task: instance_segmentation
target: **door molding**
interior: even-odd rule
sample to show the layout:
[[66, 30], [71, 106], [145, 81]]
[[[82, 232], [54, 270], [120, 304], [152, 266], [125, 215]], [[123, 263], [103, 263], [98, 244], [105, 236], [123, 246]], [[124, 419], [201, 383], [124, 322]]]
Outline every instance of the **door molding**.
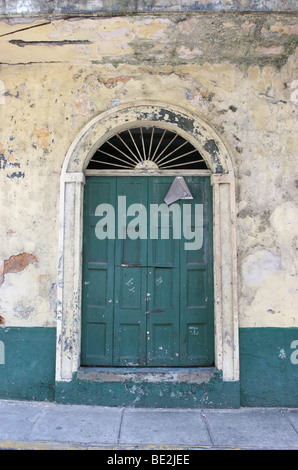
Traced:
[[[138, 125], [147, 126], [157, 125], [170, 130], [176, 130], [196, 147], [204, 158], [211, 173], [211, 181], [213, 188], [214, 286], [215, 366], [222, 371], [223, 381], [239, 381], [238, 303], [237, 294], [237, 257], [236, 234], [235, 181], [232, 163], [227, 145], [211, 126], [200, 117], [175, 106], [150, 101], [124, 105], [102, 113], [89, 122], [75, 138], [66, 155], [61, 173], [60, 188], [57, 306], [56, 381], [71, 381], [74, 373], [78, 372], [80, 365], [82, 252], [83, 212], [83, 199], [86, 167], [98, 147], [107, 139], [116, 132]], [[149, 173], [139, 173], [145, 175]]]

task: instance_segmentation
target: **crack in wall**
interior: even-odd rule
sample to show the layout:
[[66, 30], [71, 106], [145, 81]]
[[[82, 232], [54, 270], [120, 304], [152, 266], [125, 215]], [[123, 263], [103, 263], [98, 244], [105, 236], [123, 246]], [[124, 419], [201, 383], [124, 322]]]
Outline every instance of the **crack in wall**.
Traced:
[[10, 40], [9, 43], [16, 45], [20, 47], [29, 46], [56, 46], [73, 45], [92, 44], [92, 42], [88, 40], [74, 40], [42, 41], [27, 41], [16, 39], [12, 40]]
[[36, 25], [33, 25], [19, 29], [15, 30], [17, 31], [13, 31], [6, 33], [5, 33], [1, 35], [0, 36], [1, 37], [12, 35], [17, 33], [20, 32], [28, 30], [35, 28], [36, 28], [50, 24], [52, 23], [50, 22], [47, 22]]

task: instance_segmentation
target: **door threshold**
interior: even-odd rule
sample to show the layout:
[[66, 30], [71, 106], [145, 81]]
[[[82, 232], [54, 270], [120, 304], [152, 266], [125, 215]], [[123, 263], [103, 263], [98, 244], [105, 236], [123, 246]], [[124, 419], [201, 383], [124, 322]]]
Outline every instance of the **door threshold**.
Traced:
[[159, 383], [165, 382], [178, 383], [189, 383], [198, 384], [211, 381], [211, 379], [219, 374], [218, 368], [212, 367], [201, 367], [169, 368], [132, 368], [134, 367], [122, 368], [94, 367], [82, 367], [78, 370], [77, 377], [80, 380], [96, 382], [106, 382]]

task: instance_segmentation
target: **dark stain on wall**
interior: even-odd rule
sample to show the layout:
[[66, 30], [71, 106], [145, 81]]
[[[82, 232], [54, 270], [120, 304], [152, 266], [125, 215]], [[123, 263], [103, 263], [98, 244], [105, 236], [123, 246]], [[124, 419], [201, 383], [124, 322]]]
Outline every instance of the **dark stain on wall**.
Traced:
[[204, 146], [205, 150], [210, 154], [212, 161], [214, 164], [216, 168], [216, 173], [222, 173], [224, 172], [221, 163], [220, 165], [219, 150], [217, 146], [217, 145], [213, 139], [211, 139], [206, 142]]

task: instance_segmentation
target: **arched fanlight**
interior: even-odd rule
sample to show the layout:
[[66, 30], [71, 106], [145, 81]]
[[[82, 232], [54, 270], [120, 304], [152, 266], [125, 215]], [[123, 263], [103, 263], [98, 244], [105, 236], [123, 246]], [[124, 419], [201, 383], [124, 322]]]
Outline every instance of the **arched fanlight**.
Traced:
[[89, 162], [88, 169], [124, 169], [128, 170], [141, 169], [151, 170], [192, 169], [208, 169], [206, 165], [205, 161], [199, 152], [192, 144], [177, 133], [169, 130], [156, 127], [138, 127], [125, 130], [114, 135], [102, 144], [97, 150]]

